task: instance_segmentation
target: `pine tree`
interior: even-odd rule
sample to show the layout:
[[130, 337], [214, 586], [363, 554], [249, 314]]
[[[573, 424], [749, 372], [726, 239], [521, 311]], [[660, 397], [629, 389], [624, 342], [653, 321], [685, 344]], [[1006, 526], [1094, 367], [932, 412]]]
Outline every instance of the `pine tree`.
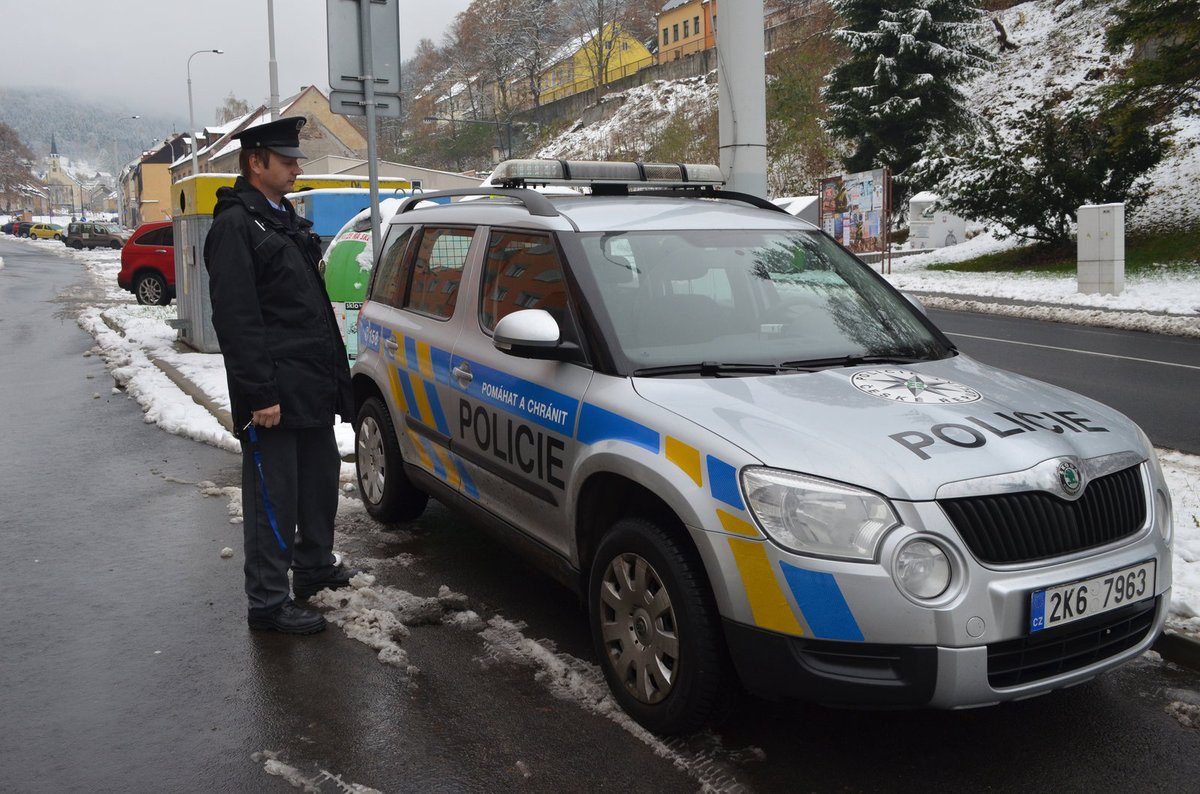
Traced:
[[[1165, 131], [1120, 130], [1109, 114], [1095, 107], [1063, 111], [1046, 102], [1025, 112], [1004, 135], [992, 129], [977, 138], [973, 147], [962, 147], [956, 157], [946, 157], [938, 190], [944, 205], [962, 215], [997, 225], [1003, 236], [1010, 234], [1052, 245], [1067, 243], [1072, 235], [1078, 206], [1122, 202], [1131, 213], [1148, 199], [1150, 185], [1144, 175], [1162, 160], [1167, 150]], [[931, 171], [928, 163], [917, 166]]]
[[935, 141], [949, 138], [973, 124], [960, 84], [990, 63], [992, 57], [977, 42], [984, 40], [981, 11], [962, 0], [833, 0], [832, 5], [845, 24], [833, 35], [850, 49], [849, 58], [828, 72], [824, 95], [830, 111], [826, 129], [848, 147], [842, 163], [849, 173], [887, 166], [898, 180], [893, 195], [893, 207], [902, 207], [910, 189], [903, 177], [908, 168], [924, 154], [924, 150]]
[[1168, 118], [1178, 110], [1191, 115], [1200, 114], [1200, 0], [1127, 0], [1113, 10], [1115, 22], [1106, 32], [1107, 48], [1114, 53], [1132, 45], [1133, 53], [1120, 76], [1108, 89], [1111, 107], [1123, 127], [1138, 127], [1154, 125]]

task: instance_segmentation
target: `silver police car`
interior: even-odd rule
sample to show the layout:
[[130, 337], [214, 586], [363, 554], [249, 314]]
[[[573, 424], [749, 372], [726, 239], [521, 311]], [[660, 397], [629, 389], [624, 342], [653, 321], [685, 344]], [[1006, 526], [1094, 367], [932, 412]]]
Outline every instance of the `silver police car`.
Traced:
[[[584, 601], [600, 664], [620, 706], [650, 730], [680, 733], [719, 719], [741, 691], [847, 706], [961, 708], [1027, 697], [1088, 679], [1142, 653], [1160, 633], [1170, 603], [1172, 519], [1169, 494], [1149, 440], [1127, 417], [1088, 398], [976, 362], [958, 351], [917, 307], [820, 230], [755, 197], [724, 191], [715, 166], [519, 160], [500, 165], [489, 188], [443, 192], [455, 202], [434, 207], [409, 199], [391, 219], [359, 321], [359, 357], [352, 371], [359, 409], [356, 444], [359, 485], [369, 513], [384, 523], [414, 519], [432, 496], [489, 526], [576, 591]], [[531, 187], [570, 185], [577, 195], [545, 195]]]

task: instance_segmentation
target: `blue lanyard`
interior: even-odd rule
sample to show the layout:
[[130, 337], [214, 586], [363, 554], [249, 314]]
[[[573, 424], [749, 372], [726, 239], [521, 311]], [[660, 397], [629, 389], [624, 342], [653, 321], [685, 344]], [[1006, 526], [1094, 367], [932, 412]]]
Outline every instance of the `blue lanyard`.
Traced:
[[258, 474], [263, 499], [264, 507], [269, 523], [281, 550], [286, 551], [288, 547], [280, 534], [268, 492], [263, 469], [261, 452], [259, 448], [256, 430], [252, 423], [247, 423], [244, 429], [248, 430], [248, 436], [253, 446], [253, 455]]

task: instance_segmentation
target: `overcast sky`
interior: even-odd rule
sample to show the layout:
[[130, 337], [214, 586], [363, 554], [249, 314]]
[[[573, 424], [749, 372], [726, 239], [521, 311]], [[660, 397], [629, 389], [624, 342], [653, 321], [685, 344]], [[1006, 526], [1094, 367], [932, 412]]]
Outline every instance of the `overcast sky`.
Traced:
[[[16, 14], [17, 8], [2, 2], [4, 22], [0, 23], [0, 85], [26, 88], [52, 86], [100, 98], [118, 100], [133, 114], [166, 114], [186, 121], [188, 113], [187, 79], [189, 55], [197, 50], [222, 49], [225, 54], [200, 54], [190, 60], [196, 126], [215, 122], [215, 110], [230, 92], [254, 106], [268, 103], [270, 92], [267, 0], [40, 0], [27, 6], [30, 14]], [[327, 0], [274, 0], [275, 42], [279, 96], [284, 99], [308, 84], [328, 92]], [[440, 43], [447, 27], [470, 0], [399, 0], [401, 61], [411, 58], [421, 37]]]

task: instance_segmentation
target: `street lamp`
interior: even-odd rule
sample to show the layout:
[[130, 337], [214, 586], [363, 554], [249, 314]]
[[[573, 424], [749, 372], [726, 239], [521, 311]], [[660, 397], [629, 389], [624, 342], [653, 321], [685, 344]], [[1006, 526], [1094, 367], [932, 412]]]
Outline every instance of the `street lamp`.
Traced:
[[192, 82], [190, 72], [190, 66], [191, 60], [195, 55], [204, 53], [223, 54], [224, 51], [220, 49], [210, 49], [206, 50], [199, 50], [192, 53], [187, 60], [187, 77], [189, 112], [189, 130], [191, 137], [191, 156], [193, 168], [193, 175], [198, 174], [197, 139], [194, 118], [192, 94]]

